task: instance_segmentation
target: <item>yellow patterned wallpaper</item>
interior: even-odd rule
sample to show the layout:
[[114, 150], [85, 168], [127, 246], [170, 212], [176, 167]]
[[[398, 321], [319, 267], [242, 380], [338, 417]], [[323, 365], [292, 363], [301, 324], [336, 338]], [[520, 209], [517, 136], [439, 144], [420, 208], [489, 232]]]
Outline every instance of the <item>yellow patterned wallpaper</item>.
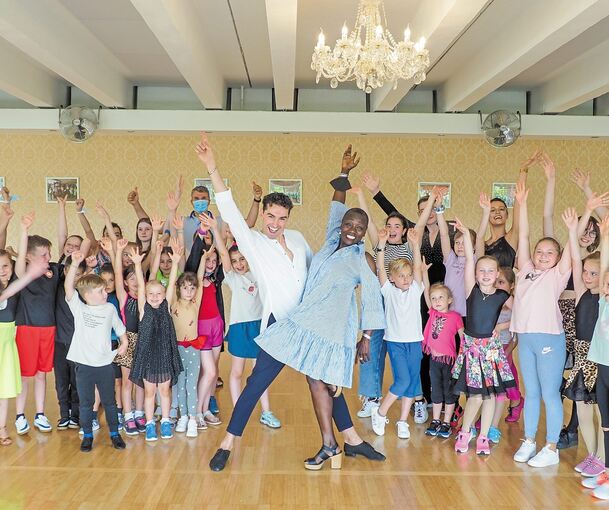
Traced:
[[[357, 136], [353, 137], [285, 135], [235, 136], [211, 135], [221, 173], [227, 177], [239, 204], [245, 212], [251, 203], [251, 182], [254, 178], [267, 190], [269, 178], [303, 178], [303, 205], [293, 211], [290, 226], [303, 232], [315, 250], [322, 243], [327, 207], [332, 191], [327, 182], [337, 174], [343, 149], [350, 142], [361, 155], [361, 164], [353, 173], [356, 182], [358, 170], [368, 169], [381, 176], [381, 188], [408, 218], [416, 216], [417, 181], [448, 181], [452, 183], [452, 207], [446, 218], [457, 214], [474, 229], [479, 219], [478, 192], [483, 190], [490, 194], [491, 182], [515, 181], [520, 162], [541, 146], [554, 158], [558, 170], [556, 220], [558, 225], [560, 212], [567, 206], [576, 205], [581, 212], [583, 205], [582, 194], [570, 183], [569, 173], [576, 166], [591, 171], [593, 190], [604, 191], [609, 189], [609, 142], [601, 140], [521, 140], [513, 147], [501, 150], [492, 148], [481, 139]], [[191, 186], [194, 178], [206, 176], [193, 150], [198, 135], [98, 135], [83, 145], [67, 142], [57, 133], [43, 134], [0, 134], [0, 176], [4, 176], [11, 191], [21, 197], [14, 205], [18, 215], [33, 209], [38, 213], [34, 231], [56, 241], [57, 205], [45, 203], [44, 176], [76, 176], [80, 178], [81, 196], [87, 200], [90, 220], [95, 231], [101, 233], [102, 223], [94, 214], [94, 203], [99, 198], [131, 239], [135, 237], [136, 218], [126, 200], [129, 189], [138, 184], [142, 203], [149, 213], [165, 213], [164, 197], [167, 190], [173, 189], [178, 174], [184, 175], [187, 187]], [[532, 233], [535, 238], [541, 234], [541, 215], [545, 182], [541, 168], [530, 172]], [[72, 205], [68, 205], [69, 232], [80, 232], [79, 223]], [[19, 223], [15, 220], [9, 229], [9, 244], [15, 244]], [[371, 205], [376, 220], [383, 221], [383, 215], [377, 206]], [[188, 213], [188, 205], [184, 199], [180, 212]], [[560, 239], [566, 238], [561, 224], [557, 234]]]

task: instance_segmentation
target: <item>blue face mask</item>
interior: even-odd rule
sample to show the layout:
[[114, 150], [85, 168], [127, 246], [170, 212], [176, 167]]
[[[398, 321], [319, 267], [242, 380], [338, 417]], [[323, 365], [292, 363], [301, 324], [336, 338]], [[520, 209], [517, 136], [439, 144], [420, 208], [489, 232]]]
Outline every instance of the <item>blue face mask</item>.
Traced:
[[193, 207], [195, 212], [200, 214], [206, 212], [208, 208], [209, 202], [209, 201], [205, 199], [200, 199], [202, 200], [195, 200], [193, 203]]

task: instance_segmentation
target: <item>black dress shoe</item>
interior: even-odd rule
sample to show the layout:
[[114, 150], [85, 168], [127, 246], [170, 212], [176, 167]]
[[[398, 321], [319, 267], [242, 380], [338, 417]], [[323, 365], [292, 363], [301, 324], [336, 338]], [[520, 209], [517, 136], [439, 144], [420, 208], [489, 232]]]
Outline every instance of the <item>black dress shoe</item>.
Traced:
[[118, 435], [111, 436], [111, 440], [113, 448], [118, 449], [125, 449], [126, 445], [120, 434], [116, 434]]
[[93, 442], [93, 438], [88, 437], [84, 437], [81, 443], [80, 447], [80, 451], [83, 452], [90, 452], [92, 449]]
[[222, 471], [225, 467], [231, 452], [230, 450], [218, 449], [217, 451], [209, 463], [210, 470], [217, 472]]
[[573, 447], [578, 445], [578, 434], [577, 430], [573, 432], [569, 431], [564, 427], [560, 432], [559, 439], [557, 443], [557, 449], [565, 449]]
[[360, 455], [365, 457], [370, 460], [383, 461], [387, 458], [383, 454], [375, 450], [370, 444], [363, 440], [363, 442], [355, 446], [345, 443], [344, 448], [344, 452], [346, 456], [353, 457]]

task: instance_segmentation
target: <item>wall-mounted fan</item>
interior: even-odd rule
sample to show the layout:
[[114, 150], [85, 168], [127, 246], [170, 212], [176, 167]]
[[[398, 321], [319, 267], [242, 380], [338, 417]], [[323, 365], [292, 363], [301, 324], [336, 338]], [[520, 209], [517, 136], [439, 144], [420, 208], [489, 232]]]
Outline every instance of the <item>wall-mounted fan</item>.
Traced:
[[491, 113], [482, 122], [482, 113], [479, 112], [481, 124], [481, 129], [484, 133], [487, 142], [494, 147], [500, 148], [512, 146], [520, 135], [521, 129], [521, 117], [520, 112], [513, 113], [503, 110], [499, 110]]
[[60, 110], [59, 121], [59, 129], [62, 135], [67, 139], [73, 142], [82, 143], [89, 139], [95, 132], [98, 126], [98, 116], [96, 112], [89, 108], [81, 106], [69, 106]]

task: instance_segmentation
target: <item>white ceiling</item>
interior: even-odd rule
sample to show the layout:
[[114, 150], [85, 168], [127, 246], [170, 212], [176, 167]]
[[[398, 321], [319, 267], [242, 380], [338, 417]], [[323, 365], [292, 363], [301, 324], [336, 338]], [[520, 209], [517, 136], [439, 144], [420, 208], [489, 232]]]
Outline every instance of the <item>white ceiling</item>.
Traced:
[[[5, 104], [7, 97], [36, 106], [59, 106], [66, 85], [72, 85], [106, 106], [130, 107], [131, 87], [168, 85], [190, 87], [194, 95], [206, 108], [223, 108], [226, 87], [268, 89], [274, 86], [282, 108], [289, 109], [293, 89], [329, 88], [326, 79], [316, 86], [314, 72], [310, 69], [311, 55], [320, 27], [331, 45], [339, 35], [343, 22], [353, 26], [358, 0], [45, 0], [0, 0], [0, 64], [4, 65], [0, 83], [0, 104]], [[441, 111], [465, 111], [497, 90], [531, 91], [540, 112], [560, 112], [609, 92], [609, 0], [403, 0], [384, 0], [389, 28], [398, 39], [409, 22], [415, 39], [426, 35], [432, 63], [427, 79], [418, 89], [437, 91]], [[381, 90], [373, 92], [373, 108], [392, 111], [409, 93], [414, 84], [404, 83], [395, 91]], [[282, 30], [283, 24], [296, 30]]]

